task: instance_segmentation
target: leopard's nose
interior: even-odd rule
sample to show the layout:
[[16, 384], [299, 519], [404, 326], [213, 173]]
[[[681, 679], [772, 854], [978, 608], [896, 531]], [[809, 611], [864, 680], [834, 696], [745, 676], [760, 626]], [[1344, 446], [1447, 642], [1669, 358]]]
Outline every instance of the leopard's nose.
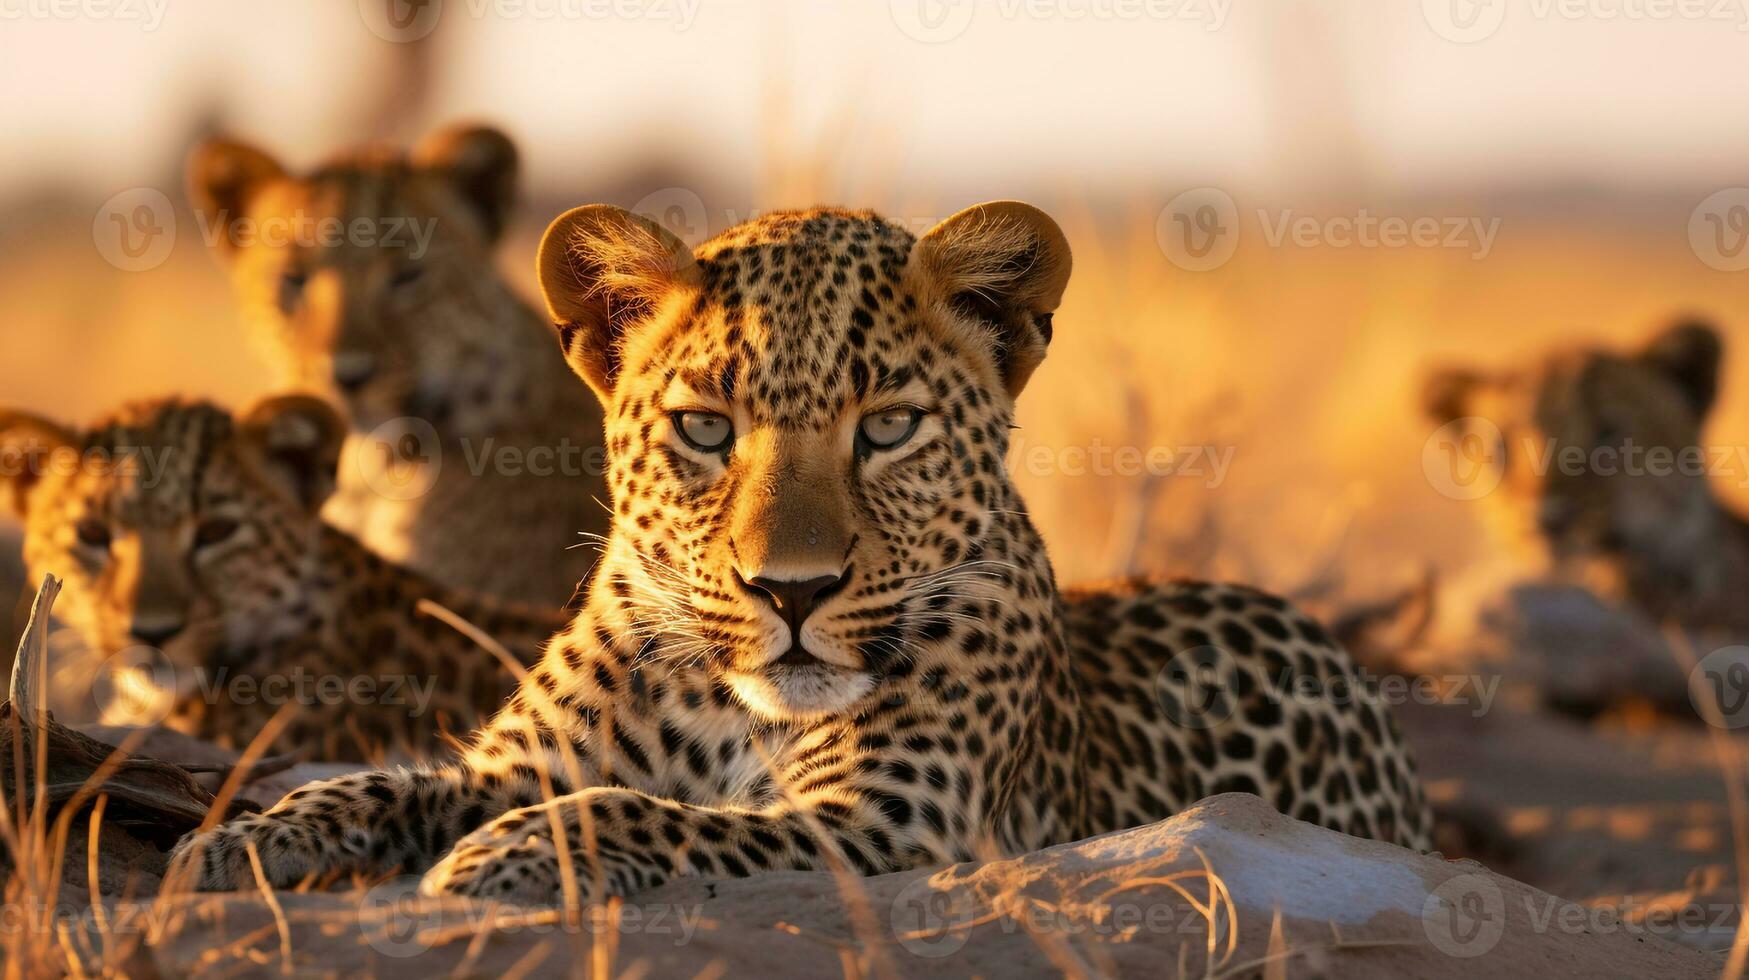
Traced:
[[771, 605], [791, 628], [792, 636], [799, 634], [799, 630], [808, 617], [824, 600], [842, 589], [849, 579], [849, 569], [838, 575], [829, 575], [800, 580], [787, 580], [761, 576], [741, 580], [748, 591]]
[[150, 646], [159, 646], [182, 632], [186, 624], [186, 620], [179, 616], [162, 615], [153, 617], [142, 616], [134, 618], [130, 625], [129, 633], [133, 639]]
[[333, 367], [333, 374], [336, 384], [347, 393], [353, 393], [370, 381], [376, 372], [375, 358], [368, 354], [359, 354], [347, 353], [335, 356]]

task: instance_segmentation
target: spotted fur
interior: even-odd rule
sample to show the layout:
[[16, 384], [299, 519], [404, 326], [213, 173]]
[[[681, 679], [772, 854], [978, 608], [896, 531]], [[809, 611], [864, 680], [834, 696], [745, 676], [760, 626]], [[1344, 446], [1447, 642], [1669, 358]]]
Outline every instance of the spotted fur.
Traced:
[[[1016, 397], [1043, 355], [1071, 261], [1062, 232], [1038, 210], [1005, 201], [962, 212], [919, 239], [871, 213], [819, 210], [775, 214], [730, 230], [691, 253], [656, 226], [610, 207], [581, 208], [558, 219], [542, 244], [541, 281], [572, 364], [606, 403], [616, 520], [585, 605], [510, 702], [475, 738], [459, 766], [366, 774], [310, 785], [275, 806], [180, 845], [206, 889], [247, 884], [251, 842], [276, 885], [331, 873], [394, 867], [424, 872], [423, 889], [540, 903], [633, 892], [673, 877], [843, 865], [864, 875], [1038, 848], [1166, 816], [1210, 792], [1251, 789], [1299, 816], [1355, 833], [1425, 847], [1429, 828], [1425, 800], [1400, 737], [1339, 648], [1282, 601], [1234, 586], [1140, 583], [1059, 595], [1044, 547], [1003, 467]], [[899, 440], [894, 418], [916, 424]]]
[[348, 410], [351, 427], [339, 490], [326, 515], [381, 554], [451, 585], [556, 607], [567, 601], [590, 567], [578, 533], [600, 534], [607, 528], [599, 406], [578, 387], [553, 346], [550, 330], [495, 271], [491, 251], [510, 218], [517, 166], [516, 148], [503, 134], [476, 126], [439, 131], [406, 155], [382, 148], [359, 149], [298, 176], [252, 146], [217, 139], [195, 150], [189, 168], [194, 200], [235, 285], [251, 338], [287, 386], [337, 396]]
[[92, 655], [149, 671], [173, 703], [145, 708], [168, 711], [171, 727], [239, 748], [249, 743], [287, 702], [296, 712], [272, 748], [309, 752], [328, 759], [375, 759], [379, 753], [430, 755], [442, 748], [442, 731], [466, 732], [499, 705], [514, 685], [512, 672], [449, 625], [415, 610], [422, 598], [444, 606], [489, 633], [530, 664], [563, 617], [556, 611], [476, 598], [444, 588], [384, 560], [320, 520], [316, 512], [332, 489], [343, 423], [327, 406], [307, 396], [268, 399], [239, 418], [207, 402], [162, 399], [129, 405], [77, 433], [24, 413], [0, 412], [0, 449], [7, 464], [0, 489], [26, 525], [25, 554], [33, 576], [53, 574], [65, 583], [54, 613], [73, 628]]

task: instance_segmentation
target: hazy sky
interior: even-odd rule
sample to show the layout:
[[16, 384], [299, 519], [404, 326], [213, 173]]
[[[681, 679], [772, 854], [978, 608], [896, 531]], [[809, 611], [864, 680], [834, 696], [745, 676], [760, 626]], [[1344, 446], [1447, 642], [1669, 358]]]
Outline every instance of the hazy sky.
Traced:
[[1390, 191], [1572, 180], [1664, 188], [1749, 184], [1749, 0], [978, 0], [425, 0], [422, 8], [400, 0], [0, 0], [0, 132], [0, 190], [54, 176], [103, 191], [156, 176], [179, 160], [191, 125], [212, 113], [279, 147], [317, 148], [357, 138], [355, 106], [381, 87], [397, 10], [415, 32], [430, 23], [437, 65], [432, 117], [404, 120], [412, 132], [457, 114], [497, 119], [525, 141], [532, 178], [576, 182], [580, 171], [665, 146], [737, 175], [753, 170], [770, 129], [763, 95], [783, 83], [795, 101], [795, 137], [842, 146], [845, 167], [876, 166], [902, 180], [1015, 184], [1170, 184], [1214, 177], [1263, 189], [1354, 182]]

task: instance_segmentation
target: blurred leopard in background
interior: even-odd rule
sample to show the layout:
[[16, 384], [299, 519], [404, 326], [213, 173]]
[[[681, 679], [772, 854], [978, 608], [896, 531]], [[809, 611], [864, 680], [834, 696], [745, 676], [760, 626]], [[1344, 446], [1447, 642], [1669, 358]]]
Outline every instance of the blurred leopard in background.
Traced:
[[1652, 624], [1673, 624], [1716, 637], [1713, 643], [1749, 640], [1749, 523], [1716, 494], [1709, 475], [1716, 471], [1743, 473], [1748, 463], [1735, 448], [1703, 445], [1704, 425], [1717, 400], [1723, 344], [1717, 330], [1702, 322], [1682, 321], [1657, 334], [1637, 350], [1617, 351], [1588, 346], [1551, 352], [1530, 368], [1495, 372], [1463, 368], [1444, 369], [1430, 378], [1424, 398], [1431, 421], [1461, 429], [1457, 437], [1488, 442], [1476, 456], [1495, 471], [1500, 485], [1487, 499], [1489, 515], [1504, 545], [1528, 556], [1528, 563], [1579, 582], [1644, 614]]
[[443, 730], [465, 733], [499, 707], [515, 684], [512, 670], [444, 622], [416, 611], [422, 598], [442, 605], [497, 639], [527, 664], [564, 621], [557, 608], [522, 606], [451, 591], [380, 558], [317, 515], [332, 490], [345, 425], [330, 407], [310, 396], [281, 396], [263, 401], [237, 418], [211, 403], [168, 398], [130, 404], [79, 431], [21, 412], [0, 411], [0, 501], [25, 524], [24, 556], [36, 581], [51, 573], [65, 582], [54, 615], [73, 628], [92, 657], [125, 669], [108, 680], [122, 686], [136, 672], [162, 689], [137, 691], [141, 711], [187, 733], [241, 749], [290, 701], [298, 706], [272, 748], [336, 760], [366, 760], [388, 755], [429, 757], [444, 749]]
[[543, 320], [519, 298], [494, 267], [492, 251], [512, 215], [518, 160], [512, 141], [494, 129], [464, 126], [437, 132], [407, 154], [379, 147], [354, 150], [299, 176], [251, 145], [212, 140], [195, 149], [188, 164], [192, 196], [232, 277], [251, 336], [286, 386], [339, 397], [349, 411], [351, 430], [338, 493], [326, 515], [384, 556], [456, 587], [557, 606], [570, 599], [594, 557], [578, 534], [600, 534], [607, 526], [599, 406], [574, 382]]

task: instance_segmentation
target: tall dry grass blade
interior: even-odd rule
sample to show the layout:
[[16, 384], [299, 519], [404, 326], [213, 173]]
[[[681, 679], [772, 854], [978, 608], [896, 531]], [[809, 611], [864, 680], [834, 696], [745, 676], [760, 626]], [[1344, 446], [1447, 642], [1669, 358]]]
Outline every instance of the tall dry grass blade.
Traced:
[[489, 634], [450, 609], [432, 600], [423, 598], [416, 603], [415, 612], [436, 618], [471, 640], [498, 659], [511, 673], [520, 684], [528, 673], [515, 655]]
[[1689, 639], [1678, 626], [1666, 625], [1665, 632], [1668, 647], [1690, 678], [1691, 693], [1696, 688], [1709, 691], [1707, 696], [1693, 699], [1708, 727], [1708, 733], [1725, 786], [1735, 852], [1740, 920], [1721, 977], [1725, 980], [1742, 980], [1749, 961], [1749, 920], [1743, 919], [1742, 910], [1749, 907], [1749, 794], [1744, 783], [1742, 754], [1726, 723], [1716, 690], [1708, 690], [1708, 685], [1695, 683], [1693, 672], [1699, 666]]
[[87, 869], [88, 887], [94, 924], [97, 929], [101, 955], [100, 962], [107, 964], [113, 961], [114, 953], [114, 936], [108, 920], [108, 914], [101, 895], [99, 867], [101, 824], [108, 797], [100, 793], [95, 800], [88, 826], [87, 855]]
[[253, 839], [245, 841], [245, 848], [256, 884], [273, 917], [280, 944], [281, 974], [290, 975], [292, 971], [292, 944], [289, 926], [283, 910], [272, 887], [267, 881], [256, 844]]
[[1278, 906], [1273, 912], [1271, 926], [1265, 956], [1268, 961], [1264, 966], [1262, 980], [1287, 980], [1286, 960], [1290, 953], [1285, 941], [1280, 908]]

